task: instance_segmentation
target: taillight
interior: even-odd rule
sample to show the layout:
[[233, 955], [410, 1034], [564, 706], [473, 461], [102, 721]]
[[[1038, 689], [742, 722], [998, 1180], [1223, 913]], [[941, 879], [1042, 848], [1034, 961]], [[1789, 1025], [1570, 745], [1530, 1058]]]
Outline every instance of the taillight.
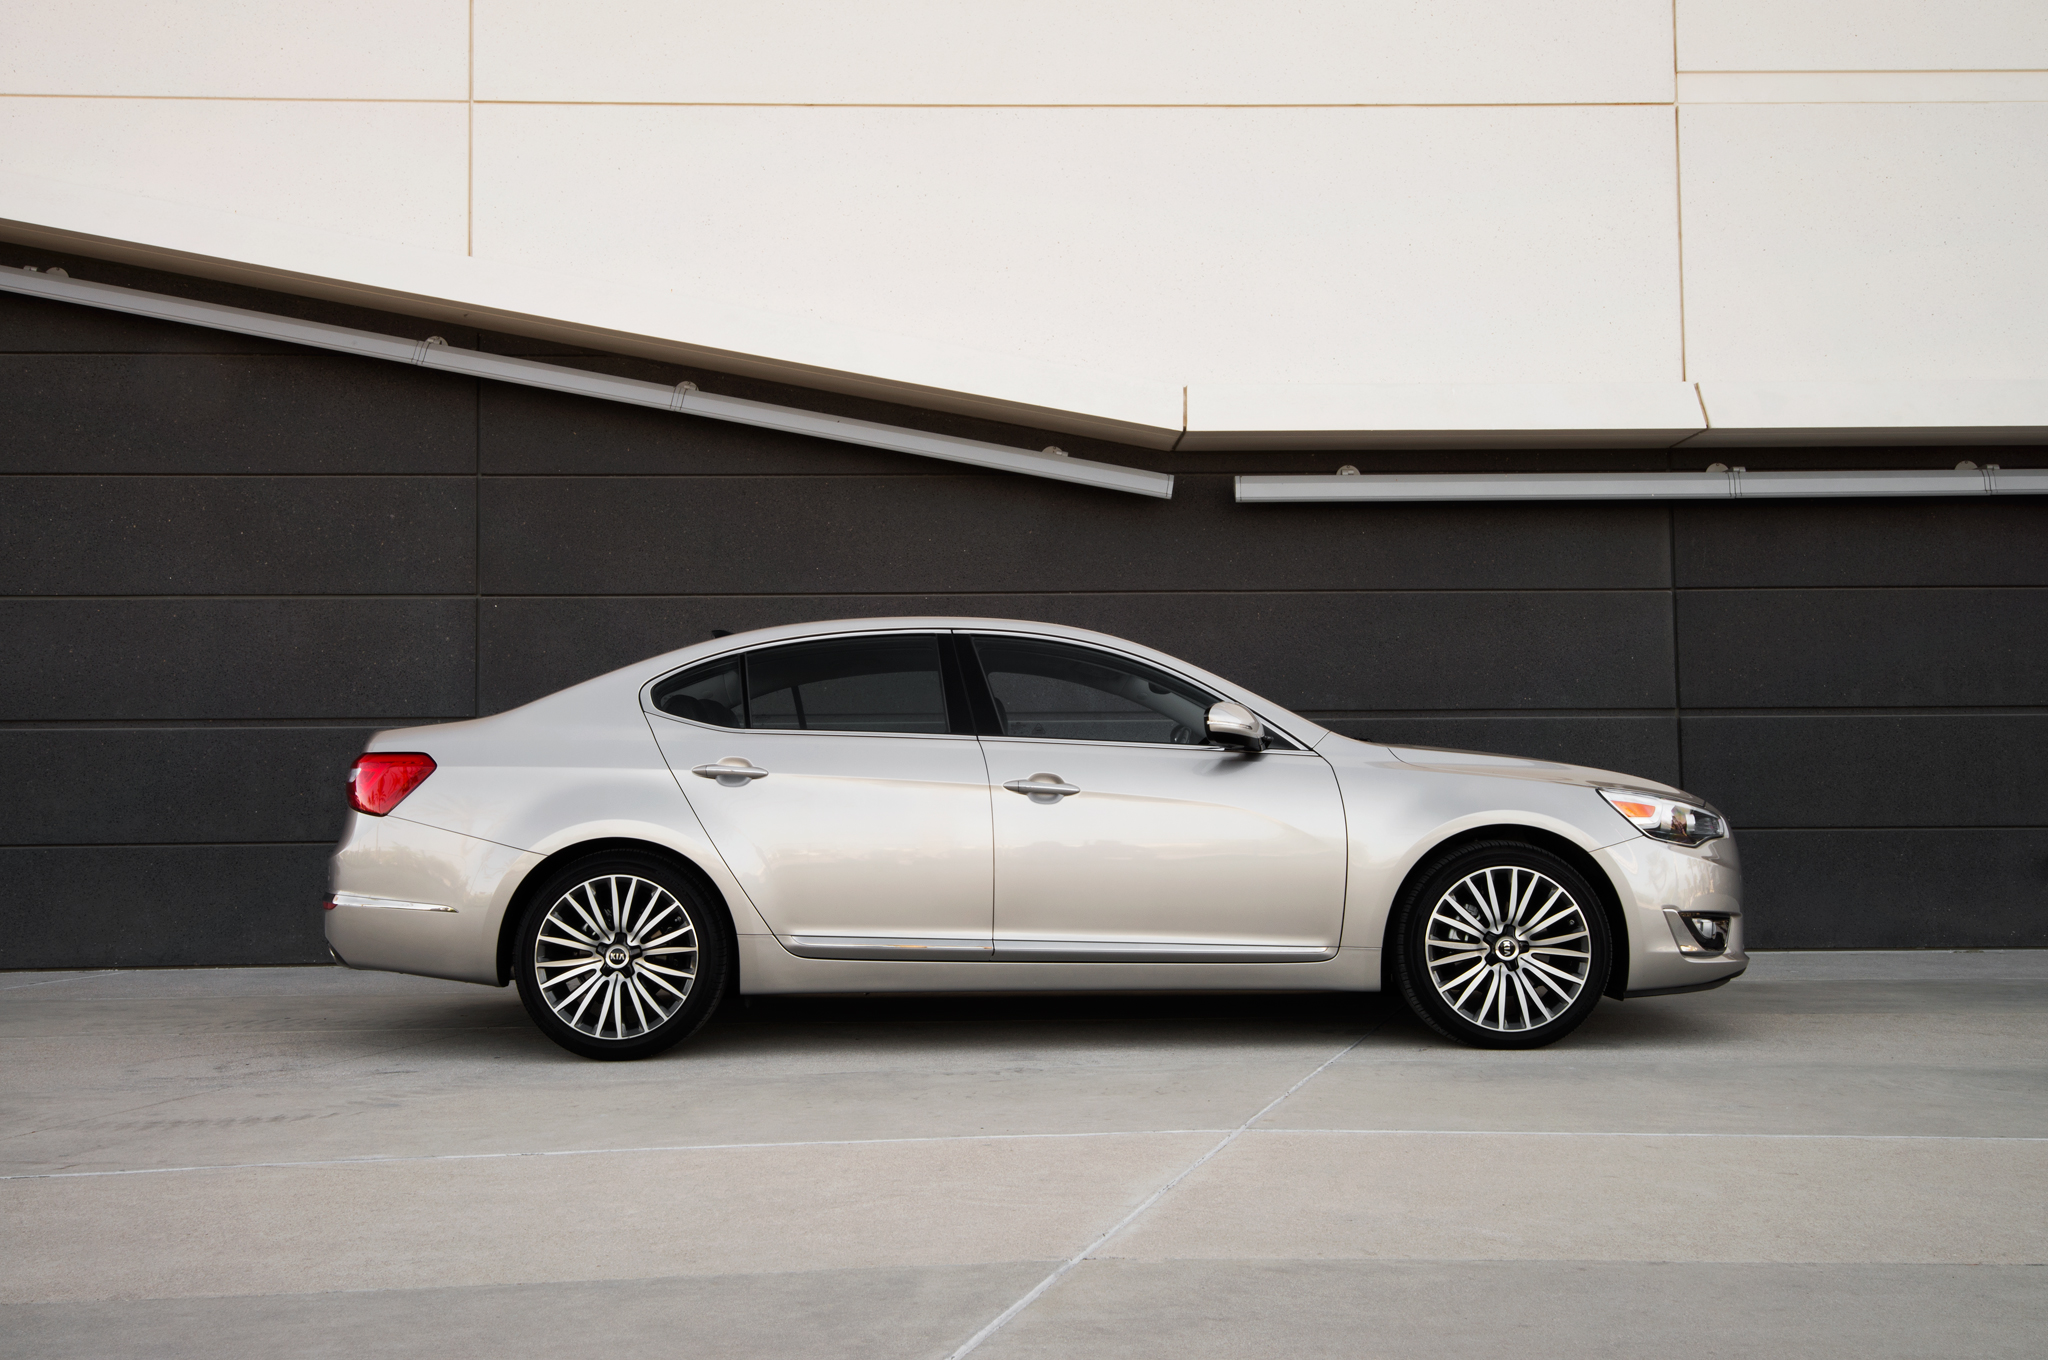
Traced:
[[426, 779], [436, 768], [435, 760], [423, 753], [371, 752], [358, 757], [349, 776], [349, 804], [356, 811], [375, 816], [385, 816]]

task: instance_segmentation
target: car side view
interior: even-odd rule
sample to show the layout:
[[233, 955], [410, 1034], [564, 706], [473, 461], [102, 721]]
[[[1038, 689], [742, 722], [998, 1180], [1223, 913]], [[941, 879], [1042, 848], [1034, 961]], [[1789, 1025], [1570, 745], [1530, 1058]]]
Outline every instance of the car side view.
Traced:
[[1725, 821], [1700, 800], [1652, 780], [1536, 760], [1348, 739], [1171, 656], [1107, 635], [1044, 623], [940, 617], [822, 621], [725, 636], [633, 665], [489, 718], [378, 733], [350, 773], [350, 816], [333, 860], [326, 938], [342, 964], [517, 988], [537, 1027], [568, 1050], [597, 1059], [645, 1058], [692, 1034], [730, 993], [1396, 990], [1426, 1025], [1481, 1048], [1535, 1048], [1571, 1033], [1599, 1001], [1711, 989], [1743, 972], [1739, 862]]

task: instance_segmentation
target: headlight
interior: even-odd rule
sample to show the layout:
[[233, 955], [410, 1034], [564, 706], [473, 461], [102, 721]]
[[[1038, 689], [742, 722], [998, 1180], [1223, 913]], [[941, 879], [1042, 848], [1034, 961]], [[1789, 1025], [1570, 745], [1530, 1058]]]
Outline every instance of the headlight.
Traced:
[[1726, 823], [1716, 813], [1695, 804], [1637, 790], [1601, 788], [1598, 792], [1622, 815], [1642, 833], [1653, 838], [1682, 845], [1693, 846], [1727, 835]]

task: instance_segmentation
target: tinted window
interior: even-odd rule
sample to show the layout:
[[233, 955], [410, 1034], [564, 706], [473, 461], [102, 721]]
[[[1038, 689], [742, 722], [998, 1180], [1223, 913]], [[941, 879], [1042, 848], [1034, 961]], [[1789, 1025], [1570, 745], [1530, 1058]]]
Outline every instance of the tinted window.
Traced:
[[949, 731], [937, 639], [927, 636], [835, 640], [770, 648], [691, 669], [658, 684], [652, 695], [655, 708], [672, 715], [718, 726], [870, 732], [944, 733]]
[[1003, 735], [1201, 745], [1207, 743], [1206, 713], [1215, 698], [1184, 680], [1146, 665], [1082, 647], [1042, 640], [976, 637], [973, 643], [995, 703]]
[[685, 719], [725, 727], [745, 727], [742, 670], [740, 659], [734, 658], [696, 668], [661, 682], [653, 692], [653, 702], [659, 710]]
[[745, 659], [748, 722], [751, 727], [866, 732], [947, 733], [949, 729], [937, 638], [930, 636], [895, 636], [802, 643], [749, 653]]

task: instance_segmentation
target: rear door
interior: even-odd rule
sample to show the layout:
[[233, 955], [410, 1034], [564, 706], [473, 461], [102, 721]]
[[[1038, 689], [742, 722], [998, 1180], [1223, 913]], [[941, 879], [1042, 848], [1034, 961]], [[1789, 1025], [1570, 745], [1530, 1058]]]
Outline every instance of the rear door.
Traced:
[[814, 958], [987, 959], [990, 950], [992, 862], [987, 769], [969, 722], [948, 703], [942, 637], [935, 634], [864, 634], [767, 647], [692, 669], [657, 684], [651, 692], [657, 740], [707, 833], [765, 920], [791, 950]]
[[[1018, 635], [976, 634], [971, 647], [995, 704], [996, 735], [982, 738], [990, 773], [994, 835], [994, 957], [1092, 961], [1307, 961], [1330, 956], [1341, 931], [1347, 855], [1344, 813], [1333, 770], [1319, 756], [1283, 741], [1265, 753], [1246, 755], [1208, 742], [1205, 717], [1216, 697], [1191, 682], [1140, 661], [1068, 642]], [[1073, 792], [1044, 792], [1049, 783]]]

